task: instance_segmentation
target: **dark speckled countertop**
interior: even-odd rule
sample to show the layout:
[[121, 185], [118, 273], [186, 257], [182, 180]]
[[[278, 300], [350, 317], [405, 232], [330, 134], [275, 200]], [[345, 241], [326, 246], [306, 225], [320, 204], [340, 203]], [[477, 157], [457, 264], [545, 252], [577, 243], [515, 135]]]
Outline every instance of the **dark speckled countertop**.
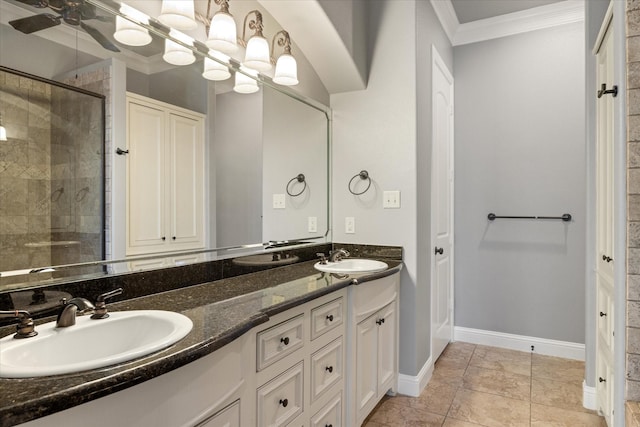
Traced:
[[[400, 261], [384, 259], [390, 268], [380, 273], [354, 275], [343, 278], [317, 271], [313, 268], [314, 260], [269, 270], [230, 278], [137, 298], [109, 305], [110, 311], [154, 309], [179, 312], [189, 317], [194, 323], [192, 331], [183, 339], [169, 348], [140, 359], [110, 367], [73, 374], [23, 379], [0, 379], [1, 400], [0, 405], [0, 427], [9, 427], [51, 414], [130, 387], [187, 364], [220, 348], [254, 327], [267, 321], [273, 315], [303, 303], [353, 284], [359, 284], [398, 272], [403, 267]], [[14, 327], [2, 327], [0, 331], [0, 337], [14, 332]]]

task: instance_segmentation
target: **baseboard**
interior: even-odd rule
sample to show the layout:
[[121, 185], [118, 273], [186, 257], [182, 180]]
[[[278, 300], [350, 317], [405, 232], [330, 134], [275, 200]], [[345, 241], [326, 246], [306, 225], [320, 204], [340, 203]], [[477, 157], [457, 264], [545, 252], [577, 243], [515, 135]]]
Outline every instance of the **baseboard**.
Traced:
[[534, 353], [584, 361], [585, 359], [585, 348], [584, 344], [561, 341], [489, 331], [462, 327], [454, 327], [454, 340], [471, 343]]
[[398, 374], [398, 393], [404, 395], [415, 397], [419, 397], [421, 393], [425, 388], [433, 373], [434, 365], [430, 356], [419, 372], [417, 376], [413, 376], [402, 374]]
[[597, 410], [596, 389], [595, 387], [590, 387], [585, 384], [587, 383], [583, 381], [583, 407], [587, 409], [593, 410]]

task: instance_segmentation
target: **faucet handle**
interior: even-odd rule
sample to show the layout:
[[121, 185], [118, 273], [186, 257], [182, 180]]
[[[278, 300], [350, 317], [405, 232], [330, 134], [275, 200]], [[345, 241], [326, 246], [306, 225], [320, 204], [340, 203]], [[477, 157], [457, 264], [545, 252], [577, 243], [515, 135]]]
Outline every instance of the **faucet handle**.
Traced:
[[109, 314], [108, 314], [105, 300], [124, 293], [122, 288], [118, 288], [111, 291], [102, 294], [97, 297], [96, 300], [94, 313], [91, 317], [91, 319], [104, 319], [109, 317]]
[[324, 253], [316, 253], [316, 257], [317, 255], [320, 259], [320, 264], [324, 265], [327, 264], [327, 258]]
[[19, 319], [19, 322], [16, 326], [16, 334], [12, 337], [15, 339], [20, 339], [32, 337], [38, 334], [35, 330], [34, 323], [29, 312], [24, 310], [11, 310], [7, 311], [0, 311], [0, 318], [9, 318], [13, 317]]

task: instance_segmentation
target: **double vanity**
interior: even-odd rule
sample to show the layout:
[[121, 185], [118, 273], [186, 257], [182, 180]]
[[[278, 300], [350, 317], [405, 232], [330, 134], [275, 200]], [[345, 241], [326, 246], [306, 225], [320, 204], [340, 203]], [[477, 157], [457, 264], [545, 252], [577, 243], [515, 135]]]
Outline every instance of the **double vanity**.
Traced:
[[[101, 320], [79, 317], [76, 325], [56, 331], [55, 324], [35, 325], [41, 336], [20, 340], [44, 352], [43, 363], [55, 364], [57, 355], [76, 354], [76, 360], [108, 358], [110, 349], [146, 346], [145, 337], [154, 334], [164, 337], [191, 325], [183, 338], [165, 348], [129, 361], [119, 361], [91, 367], [76, 371], [38, 377], [0, 378], [4, 398], [0, 406], [0, 427], [22, 424], [28, 426], [75, 425], [180, 426], [355, 426], [361, 423], [385, 394], [396, 389], [398, 370], [398, 298], [401, 257], [359, 261], [349, 258], [320, 265], [313, 259], [288, 265], [107, 304], [111, 317]], [[1, 336], [11, 335], [15, 328], [0, 328]], [[176, 318], [162, 318], [162, 310]]]

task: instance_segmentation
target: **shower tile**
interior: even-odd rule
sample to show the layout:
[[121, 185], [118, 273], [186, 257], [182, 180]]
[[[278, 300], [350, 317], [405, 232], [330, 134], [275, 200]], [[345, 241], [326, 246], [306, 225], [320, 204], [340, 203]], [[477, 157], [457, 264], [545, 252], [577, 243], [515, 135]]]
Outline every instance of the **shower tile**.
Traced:
[[628, 379], [627, 378], [626, 385], [626, 396], [627, 400], [634, 401], [640, 401], [640, 381], [636, 381]]
[[478, 345], [470, 361], [470, 366], [474, 366], [487, 369], [499, 370], [522, 375], [531, 375], [531, 354], [512, 350], [488, 347]]
[[635, 169], [629, 169], [628, 174], [628, 194], [640, 194], [640, 167]]
[[628, 256], [627, 265], [627, 274], [640, 274], [640, 249], [636, 248], [629, 248], [627, 258]]
[[627, 36], [635, 36], [640, 35], [640, 10], [630, 10], [627, 14]]
[[635, 62], [640, 60], [640, 36], [627, 37], [627, 62]]
[[628, 327], [627, 326], [626, 331], [627, 352], [629, 353], [640, 354], [640, 328]]
[[470, 422], [490, 427], [508, 427], [529, 426], [530, 418], [530, 406], [529, 402], [507, 398], [486, 393], [471, 391], [460, 389], [457, 393], [449, 412], [448, 417], [458, 420]]
[[14, 215], [25, 215], [27, 208], [28, 181], [24, 179], [18, 178], [3, 177], [0, 180], [0, 216]]
[[628, 195], [628, 220], [633, 221], [640, 221], [640, 195]]
[[33, 215], [28, 217], [28, 233], [49, 233], [51, 229], [51, 223], [52, 219], [49, 215], [45, 215], [37, 216]]
[[640, 116], [638, 115], [628, 116], [628, 131], [627, 129], [628, 137], [628, 141], [640, 141]]
[[626, 373], [627, 373], [626, 378], [632, 380], [636, 380], [636, 381], [640, 380], [640, 355], [634, 354], [627, 354]]
[[[640, 142], [630, 142], [628, 145], [628, 167], [640, 167]], [[640, 95], [635, 102], [640, 110]]]
[[636, 115], [640, 114], [640, 89], [628, 89], [628, 115]]
[[467, 370], [463, 378], [463, 388], [470, 390], [489, 393], [515, 399], [528, 401], [530, 397], [531, 377], [527, 375], [516, 374], [499, 370], [486, 369], [470, 366]]
[[627, 239], [629, 248], [640, 248], [640, 221], [632, 221], [634, 222], [629, 221], [628, 226]]
[[28, 233], [28, 217], [23, 215], [24, 216], [0, 216], [0, 230], [2, 230], [3, 234], [9, 235], [24, 234]]

